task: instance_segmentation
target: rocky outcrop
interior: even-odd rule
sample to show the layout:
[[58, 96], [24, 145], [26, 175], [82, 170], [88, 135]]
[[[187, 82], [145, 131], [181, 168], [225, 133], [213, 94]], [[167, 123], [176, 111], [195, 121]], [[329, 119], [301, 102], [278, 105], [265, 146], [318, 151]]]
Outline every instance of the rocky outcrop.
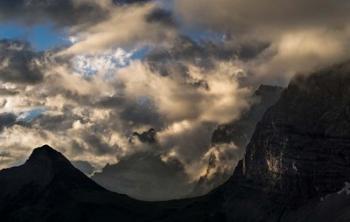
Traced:
[[248, 147], [242, 168], [245, 177], [264, 190], [282, 194], [284, 201], [289, 203], [302, 201], [332, 193], [341, 189], [346, 181], [350, 180], [350, 72], [350, 64], [346, 63], [320, 71], [308, 76], [297, 76], [283, 93], [279, 101], [271, 108], [267, 112], [259, 123]]
[[225, 143], [230, 143], [232, 142], [239, 147], [245, 148], [249, 142], [251, 137], [254, 132], [257, 123], [260, 121], [267, 109], [277, 102], [283, 90], [282, 87], [266, 85], [262, 85], [254, 92], [253, 98], [255, 101], [254, 103], [248, 111], [244, 113], [240, 119], [227, 124], [221, 125], [215, 130], [212, 136], [212, 143], [216, 144]]
[[[239, 119], [226, 124], [219, 125], [213, 133], [212, 136], [211, 141], [213, 145], [224, 145], [233, 143], [236, 147], [234, 152], [235, 158], [231, 160], [233, 167], [237, 164], [237, 160], [243, 158], [246, 146], [249, 142], [257, 123], [262, 117], [268, 108], [275, 104], [279, 98], [283, 89], [282, 87], [266, 85], [260, 85], [254, 93], [252, 97], [253, 103], [249, 110], [245, 111]], [[225, 172], [227, 173], [217, 172], [216, 166], [220, 165], [219, 160], [213, 153], [208, 159], [208, 166], [205, 174], [200, 177], [194, 188], [192, 193], [198, 196], [198, 194], [205, 195], [208, 191], [208, 187], [217, 187], [217, 184], [223, 184], [231, 177], [232, 173], [231, 171]]]

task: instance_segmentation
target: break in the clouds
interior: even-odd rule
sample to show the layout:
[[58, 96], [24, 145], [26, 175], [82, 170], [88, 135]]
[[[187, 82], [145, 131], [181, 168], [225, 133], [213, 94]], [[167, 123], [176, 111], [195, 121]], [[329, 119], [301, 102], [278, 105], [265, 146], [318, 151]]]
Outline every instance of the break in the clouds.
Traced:
[[30, 44], [16, 40], [4, 40], [0, 42], [0, 168], [16, 165], [22, 162], [33, 147], [48, 143], [66, 154], [78, 168], [93, 178], [109, 189], [147, 200], [163, 200], [202, 195], [227, 180], [245, 149], [233, 143], [212, 143], [213, 132], [219, 125], [236, 121], [258, 100], [252, 96], [253, 89], [262, 82], [284, 84], [296, 73], [303, 72], [346, 59], [349, 51], [348, 1], [287, 1], [267, 0], [263, 1], [193, 0], [156, 1], [136, 0], [105, 0], [101, 1], [83, 0], [15, 0], [0, 2], [0, 22], [13, 22], [29, 27], [35, 24], [49, 23], [63, 33], [69, 44], [48, 51], [38, 52], [31, 48]]

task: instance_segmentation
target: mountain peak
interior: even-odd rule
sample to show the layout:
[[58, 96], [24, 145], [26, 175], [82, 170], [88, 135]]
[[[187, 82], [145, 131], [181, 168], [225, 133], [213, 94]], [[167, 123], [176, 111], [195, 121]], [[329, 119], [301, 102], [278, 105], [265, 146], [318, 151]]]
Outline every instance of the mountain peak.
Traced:
[[43, 146], [36, 148], [33, 151], [26, 163], [31, 163], [39, 161], [40, 162], [65, 162], [65, 163], [70, 165], [70, 162], [59, 152], [54, 149], [48, 145], [43, 145]]
[[45, 153], [47, 155], [56, 155], [61, 156], [61, 154], [57, 151], [48, 145], [46, 144], [42, 146], [34, 149], [32, 155], [40, 154], [44, 154]]
[[45, 145], [34, 149], [31, 155], [24, 165], [7, 169], [0, 171], [0, 190], [2, 191], [0, 194], [0, 205], [1, 203], [1, 199], [10, 194], [21, 194], [22, 190], [31, 189], [30, 198], [36, 198], [36, 195], [44, 193], [55, 196], [59, 196], [76, 190], [95, 191], [104, 191], [105, 189], [100, 186], [86, 176], [72, 165], [68, 159], [64, 155], [47, 145]]

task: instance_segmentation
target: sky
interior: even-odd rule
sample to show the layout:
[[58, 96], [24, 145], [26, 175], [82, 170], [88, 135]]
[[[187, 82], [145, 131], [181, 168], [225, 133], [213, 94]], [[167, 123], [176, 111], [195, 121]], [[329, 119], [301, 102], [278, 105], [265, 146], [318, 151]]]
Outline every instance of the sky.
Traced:
[[[261, 84], [286, 86], [295, 75], [305, 75], [320, 68], [348, 60], [350, 30], [349, 21], [350, 2], [342, 0], [243, 0], [100, 0], [14, 0], [0, 2], [0, 169], [23, 163], [34, 148], [47, 143], [64, 154], [78, 167], [94, 179], [98, 177], [110, 189], [143, 200], [165, 200], [196, 196], [208, 192], [227, 180], [245, 149], [233, 143], [212, 144], [211, 135], [220, 125], [237, 121], [259, 99], [254, 97], [254, 90]], [[198, 194], [195, 189], [205, 176], [206, 181]]]
[[57, 30], [49, 23], [44, 23], [36, 24], [32, 26], [28, 27], [18, 23], [14, 22], [4, 22], [0, 24], [0, 39], [12, 39], [29, 42], [33, 48], [37, 51], [42, 51], [49, 50], [67, 45], [70, 43], [69, 36], [66, 35], [63, 30]]

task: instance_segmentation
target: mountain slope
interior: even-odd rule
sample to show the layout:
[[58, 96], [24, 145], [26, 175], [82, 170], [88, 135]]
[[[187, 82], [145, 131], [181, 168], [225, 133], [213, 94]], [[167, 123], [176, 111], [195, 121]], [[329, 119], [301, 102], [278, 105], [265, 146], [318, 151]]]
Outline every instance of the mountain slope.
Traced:
[[[235, 151], [238, 160], [244, 157], [246, 147], [249, 142], [257, 124], [268, 109], [277, 102], [283, 90], [282, 87], [266, 85], [260, 85], [254, 93], [253, 97], [254, 103], [247, 112], [244, 112], [239, 120], [235, 120], [227, 124], [219, 125], [212, 135], [211, 142], [217, 145], [234, 143], [237, 147]], [[232, 175], [219, 173], [214, 176], [212, 174], [209, 179], [207, 175], [201, 176], [193, 190], [193, 194], [206, 194], [208, 190], [208, 187], [215, 187], [214, 184], [223, 184]], [[207, 172], [215, 169], [215, 165], [220, 165], [220, 163], [215, 163], [220, 160], [215, 159], [208, 165]]]
[[[343, 213], [349, 208], [350, 198], [343, 194], [339, 195], [337, 191], [341, 190], [346, 182], [350, 180], [350, 111], [350, 87], [350, 62], [316, 72], [310, 75], [298, 76], [293, 79], [276, 104], [269, 109], [258, 124], [246, 152], [245, 157], [236, 168], [234, 176], [223, 187], [219, 188], [226, 202], [223, 206], [228, 218], [235, 218], [243, 212], [238, 200], [250, 203], [253, 211], [243, 214], [243, 218], [235, 221], [346, 221], [350, 220], [350, 216]], [[334, 206], [338, 207], [336, 212]], [[242, 190], [238, 194], [237, 190]]]
[[346, 181], [350, 179], [350, 87], [350, 64], [346, 63], [326, 69], [309, 76], [300, 76], [294, 79], [282, 95], [280, 100], [265, 114], [263, 119], [258, 125], [255, 133], [247, 149], [245, 160], [245, 172], [246, 176], [265, 187], [282, 193], [290, 199], [300, 200], [323, 196], [341, 189]]
[[105, 220], [118, 218], [122, 221], [143, 221], [143, 213], [149, 214], [146, 204], [142, 202], [135, 201], [123, 195], [112, 193], [106, 190], [87, 177], [73, 166], [64, 156], [50, 147], [46, 145], [45, 146], [35, 149], [30, 157], [24, 165], [0, 171], [0, 207], [1, 221], [95, 221], [99, 219]]

